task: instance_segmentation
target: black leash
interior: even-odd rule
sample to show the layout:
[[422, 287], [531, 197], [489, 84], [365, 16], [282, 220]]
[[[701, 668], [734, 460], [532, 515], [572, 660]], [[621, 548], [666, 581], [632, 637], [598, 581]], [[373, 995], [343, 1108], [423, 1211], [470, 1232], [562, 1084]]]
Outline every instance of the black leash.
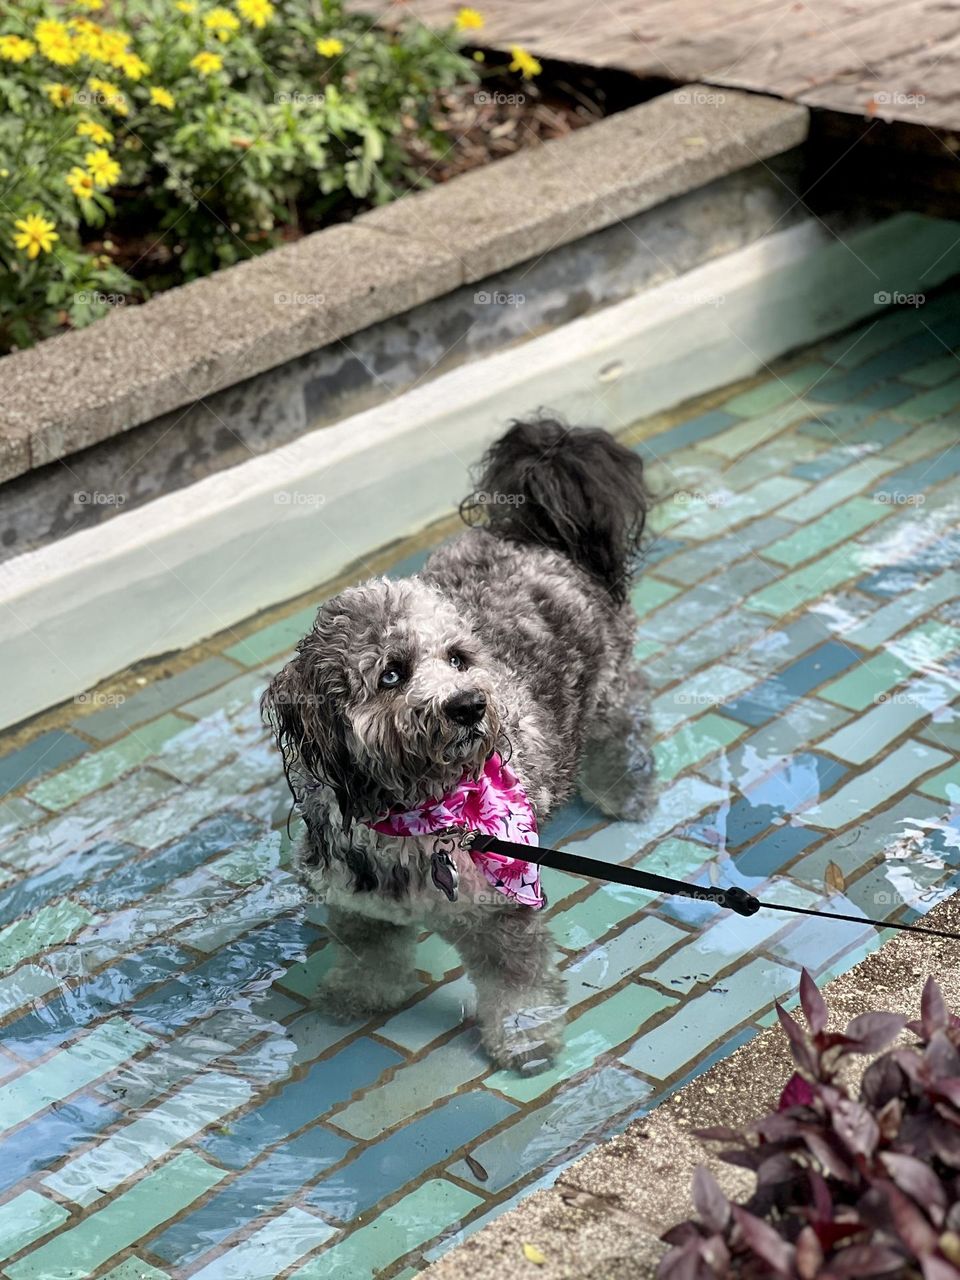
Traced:
[[554, 849], [527, 845], [476, 832], [468, 832], [460, 844], [478, 852], [493, 852], [573, 874], [664, 894], [712, 902], [749, 918], [761, 908], [922, 934], [960, 941], [960, 934], [923, 926], [871, 919], [863, 916], [840, 914], [759, 900], [738, 886], [729, 887], [699, 886], [675, 879]]

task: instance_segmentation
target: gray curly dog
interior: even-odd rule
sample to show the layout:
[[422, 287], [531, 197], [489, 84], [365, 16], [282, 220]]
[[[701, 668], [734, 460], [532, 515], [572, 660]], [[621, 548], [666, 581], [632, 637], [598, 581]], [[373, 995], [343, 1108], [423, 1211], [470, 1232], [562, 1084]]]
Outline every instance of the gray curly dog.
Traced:
[[322, 986], [321, 1002], [340, 1017], [374, 1014], [400, 1007], [414, 991], [414, 945], [420, 929], [429, 928], [456, 946], [478, 993], [477, 1016], [483, 1044], [496, 1065], [530, 1073], [547, 1067], [561, 1044], [564, 1013], [563, 984], [543, 913], [495, 890], [467, 850], [455, 849], [460, 894], [451, 902], [432, 878], [435, 837], [383, 834], [367, 824], [447, 794], [466, 779], [477, 779], [496, 752], [518, 779], [540, 826], [579, 787], [582, 796], [612, 818], [641, 818], [651, 793], [645, 684], [633, 658], [635, 619], [627, 598], [648, 507], [641, 459], [600, 429], [573, 429], [543, 417], [514, 424], [485, 454], [475, 492], [460, 506], [469, 529], [434, 552], [421, 573], [402, 581], [370, 580], [325, 602], [292, 660], [275, 676], [263, 700], [306, 831], [295, 855], [297, 873], [313, 895], [325, 902], [337, 957]]

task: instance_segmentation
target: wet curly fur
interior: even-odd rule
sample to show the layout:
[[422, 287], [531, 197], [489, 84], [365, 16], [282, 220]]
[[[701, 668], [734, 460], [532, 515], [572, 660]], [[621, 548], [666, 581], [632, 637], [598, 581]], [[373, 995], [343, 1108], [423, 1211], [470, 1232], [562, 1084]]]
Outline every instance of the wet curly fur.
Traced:
[[646, 806], [650, 775], [643, 680], [632, 659], [635, 619], [626, 600], [647, 509], [641, 459], [601, 430], [571, 429], [549, 418], [516, 423], [487, 451], [474, 492], [460, 507], [470, 529], [435, 551], [420, 574], [402, 581], [373, 579], [322, 604], [311, 632], [264, 694], [264, 709], [275, 731], [292, 793], [307, 828], [295, 864], [309, 890], [328, 904], [328, 927], [338, 950], [322, 994], [327, 1007], [347, 1016], [396, 1008], [414, 988], [414, 942], [424, 926], [455, 944], [477, 989], [482, 1043], [499, 1066], [543, 1070], [559, 1046], [564, 1015], [562, 982], [542, 914], [493, 892], [466, 853], [457, 853], [461, 895], [451, 904], [431, 885], [432, 838], [381, 836], [365, 823], [451, 789], [466, 774], [476, 775], [494, 750], [511, 762], [542, 824], [576, 789], [610, 816], [638, 818]]

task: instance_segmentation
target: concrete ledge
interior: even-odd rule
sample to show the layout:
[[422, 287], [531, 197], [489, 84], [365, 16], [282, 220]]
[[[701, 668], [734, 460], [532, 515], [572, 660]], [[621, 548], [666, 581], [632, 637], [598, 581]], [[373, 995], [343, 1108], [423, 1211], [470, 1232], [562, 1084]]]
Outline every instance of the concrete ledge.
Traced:
[[807, 137], [808, 116], [791, 104], [742, 93], [718, 95], [698, 84], [671, 92], [537, 150], [520, 153], [485, 169], [475, 170], [450, 183], [363, 215], [358, 223], [401, 236], [454, 246], [468, 281], [475, 281], [556, 245], [562, 244], [731, 172], [799, 145]]
[[[535, 1193], [421, 1273], [431, 1280], [496, 1280], [529, 1273], [539, 1280], [640, 1280], [653, 1276], [664, 1249], [659, 1234], [693, 1213], [690, 1182], [697, 1164], [706, 1163], [730, 1197], [746, 1198], [755, 1186], [750, 1173], [719, 1162], [692, 1132], [713, 1125], [745, 1126], [774, 1105], [793, 1068], [785, 1034], [774, 1026], [695, 1079], [649, 1115], [630, 1124], [623, 1134], [603, 1143], [564, 1170], [556, 1187]], [[824, 988], [832, 1029], [839, 1031], [850, 1018], [867, 1011], [887, 1009], [918, 1017], [923, 983], [930, 973], [939, 981], [950, 1009], [960, 1011], [960, 944], [942, 939], [900, 934]], [[960, 896], [956, 895], [931, 910], [922, 923], [934, 928], [960, 931]], [[523, 1243], [533, 1244], [544, 1255], [545, 1263], [535, 1268], [524, 1260]]]
[[[807, 111], [770, 99], [730, 91], [715, 109], [691, 112], [670, 93], [578, 132], [361, 217], [350, 225], [333, 227], [158, 297], [141, 307], [120, 308], [86, 330], [70, 332], [0, 360], [0, 482], [80, 450], [318, 348], [506, 266], [512, 265], [801, 143], [808, 129]], [[691, 100], [708, 91], [692, 85], [685, 91]]]
[[334, 227], [156, 297], [141, 307], [118, 308], [90, 327], [52, 338], [35, 348], [0, 359], [0, 383], [4, 388], [0, 435], [16, 444], [3, 480], [78, 451], [162, 413], [202, 399], [249, 376], [336, 340], [385, 316], [408, 309], [457, 286], [462, 274], [450, 252], [352, 225]]

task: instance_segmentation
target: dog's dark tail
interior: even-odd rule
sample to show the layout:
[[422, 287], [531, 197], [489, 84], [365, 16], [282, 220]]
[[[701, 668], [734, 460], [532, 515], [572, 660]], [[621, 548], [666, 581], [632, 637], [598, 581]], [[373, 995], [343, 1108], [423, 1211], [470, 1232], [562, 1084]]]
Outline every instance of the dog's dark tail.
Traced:
[[555, 419], [541, 417], [527, 422], [515, 421], [507, 432], [490, 447], [481, 462], [474, 492], [461, 503], [460, 514], [469, 525], [485, 521], [492, 533], [526, 544], [544, 546], [566, 555], [604, 587], [618, 605], [624, 602], [638, 558], [648, 505], [641, 458], [602, 429], [570, 428]]

